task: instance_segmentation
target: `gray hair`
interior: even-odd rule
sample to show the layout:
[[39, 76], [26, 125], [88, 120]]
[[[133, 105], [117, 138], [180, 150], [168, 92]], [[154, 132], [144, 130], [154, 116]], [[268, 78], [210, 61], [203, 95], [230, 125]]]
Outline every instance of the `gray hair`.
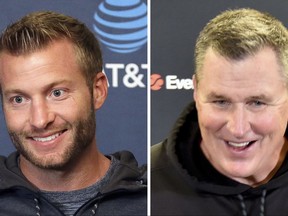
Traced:
[[262, 48], [267, 47], [271, 47], [275, 52], [281, 66], [284, 70], [283, 74], [288, 84], [288, 35], [286, 27], [278, 20], [272, 16], [266, 13], [263, 13], [253, 9], [238, 9], [234, 10], [228, 10], [223, 12], [208, 23], [200, 33], [196, 42], [195, 55], [195, 66], [196, 82], [198, 83], [201, 78], [201, 71], [206, 52], [210, 47], [212, 49], [224, 57], [234, 60], [239, 60], [244, 58], [247, 56], [255, 54]]

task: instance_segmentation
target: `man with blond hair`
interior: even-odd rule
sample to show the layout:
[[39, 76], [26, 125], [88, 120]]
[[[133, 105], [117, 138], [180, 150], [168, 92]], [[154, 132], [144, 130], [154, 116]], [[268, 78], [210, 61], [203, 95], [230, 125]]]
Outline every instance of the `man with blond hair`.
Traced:
[[2, 106], [9, 134], [17, 150], [9, 156], [0, 158], [0, 215], [14, 216], [23, 215], [50, 215], [57, 216], [70, 215], [146, 215], [146, 166], [140, 167], [132, 154], [127, 151], [123, 151], [108, 155], [102, 154], [98, 149], [95, 134], [96, 127], [95, 112], [100, 109], [107, 96], [107, 79], [102, 70], [102, 56], [98, 42], [94, 35], [83, 23], [72, 17], [49, 11], [31, 13], [7, 27], [0, 38], [0, 83]]

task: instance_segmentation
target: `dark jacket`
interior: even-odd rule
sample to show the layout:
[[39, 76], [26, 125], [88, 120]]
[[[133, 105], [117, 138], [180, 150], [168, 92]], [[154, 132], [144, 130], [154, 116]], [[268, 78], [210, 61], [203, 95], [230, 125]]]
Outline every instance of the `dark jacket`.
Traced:
[[[146, 192], [147, 188], [146, 167], [138, 168], [138, 164], [133, 155], [130, 152], [124, 151], [113, 154], [116, 159], [120, 161], [117, 166], [107, 186], [101, 189], [100, 193], [96, 197], [85, 204], [74, 214], [77, 215], [126, 215], [147, 215], [147, 199], [146, 201], [147, 196]], [[19, 169], [17, 161], [18, 155], [17, 153], [13, 153], [8, 158], [4, 157], [0, 157], [0, 216], [17, 216], [19, 215], [28, 216], [40, 215], [43, 216], [63, 216], [63, 214], [43, 197], [37, 188], [33, 187], [25, 178]]]
[[152, 147], [151, 166], [151, 215], [185, 215], [198, 216], [203, 215], [210, 216], [223, 215], [230, 216], [241, 216], [247, 214], [248, 216], [263, 215], [267, 216], [288, 215], [288, 165], [287, 156], [281, 167], [270, 181], [263, 185], [253, 188], [247, 185], [232, 180], [216, 171], [202, 153], [200, 146], [201, 137], [195, 104], [191, 103], [184, 111], [181, 116], [177, 121], [174, 128], [168, 138], [161, 143]]

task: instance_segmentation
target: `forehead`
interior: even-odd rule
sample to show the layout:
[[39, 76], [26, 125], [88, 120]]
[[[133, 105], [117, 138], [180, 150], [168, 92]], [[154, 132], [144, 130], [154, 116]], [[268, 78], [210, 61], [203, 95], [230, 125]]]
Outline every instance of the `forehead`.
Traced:
[[276, 53], [270, 48], [267, 47], [262, 49], [254, 55], [247, 56], [246, 58], [238, 60], [232, 60], [224, 57], [211, 49], [208, 50], [206, 54], [201, 72], [201, 78], [197, 84], [197, 88], [204, 91], [204, 89], [208, 95], [211, 91], [231, 95], [233, 93], [251, 95], [253, 92], [257, 95], [267, 92], [271, 93], [282, 86], [285, 86], [285, 81], [282, 68], [279, 63]]
[[259, 82], [260, 80], [270, 78], [274, 80], [284, 79], [283, 73], [283, 69], [280, 64], [277, 56], [274, 50], [268, 47], [265, 47], [253, 55], [250, 55], [242, 59], [236, 60], [230, 59], [222, 56], [211, 48], [208, 49], [204, 59], [203, 66], [202, 70], [200, 71], [201, 75], [204, 79], [204, 81], [208, 79], [215, 79], [225, 80], [229, 78], [232, 80], [238, 80], [245, 79], [252, 80], [253, 78], [257, 78]]
[[3, 68], [2, 73], [6, 69], [12, 68], [16, 69], [18, 65], [24, 72], [26, 68], [31, 68], [39, 66], [48, 65], [48, 64], [55, 65], [76, 66], [76, 54], [73, 46], [69, 41], [65, 40], [61, 40], [59, 41], [55, 41], [50, 43], [49, 45], [37, 50], [23, 54], [17, 55], [11, 54], [5, 51], [0, 54], [0, 60], [1, 68]]
[[82, 75], [79, 65], [77, 63], [74, 48], [70, 42], [66, 41], [56, 41], [45, 48], [28, 54], [22, 55], [11, 55], [3, 52], [0, 56], [0, 80], [2, 87], [6, 86], [18, 85], [25, 86], [25, 83], [30, 83], [30, 86], [42, 83], [57, 79], [63, 79], [65, 76], [65, 79], [79, 79]]

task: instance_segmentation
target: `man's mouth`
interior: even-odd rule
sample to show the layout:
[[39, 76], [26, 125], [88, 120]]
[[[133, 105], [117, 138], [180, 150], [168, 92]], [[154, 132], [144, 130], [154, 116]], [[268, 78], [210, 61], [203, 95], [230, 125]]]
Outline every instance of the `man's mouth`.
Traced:
[[32, 139], [38, 142], [46, 142], [51, 141], [55, 139], [61, 135], [64, 131], [63, 131], [56, 133], [49, 136], [43, 137], [37, 136], [39, 137], [31, 137]]
[[247, 148], [253, 144], [254, 142], [255, 144], [255, 141], [239, 142], [233, 142], [229, 141], [227, 142], [228, 146], [233, 147], [235, 149], [237, 149], [242, 150]]

